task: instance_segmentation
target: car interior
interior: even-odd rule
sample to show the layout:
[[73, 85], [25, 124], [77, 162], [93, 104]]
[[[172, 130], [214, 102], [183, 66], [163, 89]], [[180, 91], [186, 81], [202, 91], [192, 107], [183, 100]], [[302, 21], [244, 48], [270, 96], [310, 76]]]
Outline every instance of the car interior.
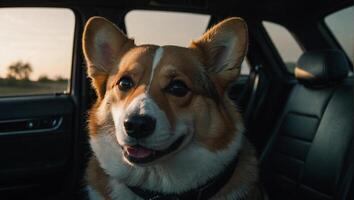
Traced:
[[[84, 177], [86, 164], [91, 153], [88, 142], [87, 113], [97, 97], [90, 85], [81, 48], [81, 37], [85, 23], [91, 16], [102, 16], [112, 21], [122, 30], [129, 33], [126, 15], [133, 11], [142, 11], [195, 14], [209, 16], [205, 30], [227, 17], [236, 16], [242, 17], [248, 23], [249, 37], [249, 47], [245, 66], [247, 70], [240, 75], [228, 92], [242, 114], [246, 127], [246, 136], [256, 148], [259, 157], [260, 181], [270, 199], [316, 199], [320, 200], [341, 199], [354, 199], [354, 148], [353, 125], [353, 30], [353, 0], [291, 0], [287, 1], [273, 0], [262, 1], [250, 0], [218, 0], [139, 0], [107, 1], [57, 0], [53, 1], [35, 0], [3, 0], [0, 5], [0, 19], [2, 14], [1, 10], [12, 8], [63, 8], [71, 10], [74, 19], [70, 76], [68, 80], [69, 86], [67, 91], [33, 95], [29, 94], [2, 95], [1, 63], [0, 65], [0, 199], [87, 199]], [[333, 24], [351, 31], [343, 33], [352, 38], [344, 44], [350, 44], [351, 51], [347, 50], [340, 39], [331, 28], [327, 17], [347, 9], [350, 18]], [[276, 41], [280, 37], [268, 29], [273, 27], [285, 31], [290, 40]], [[296, 55], [290, 60], [284, 56], [294, 43], [298, 49]], [[0, 48], [0, 61], [4, 52], [8, 50]], [[139, 23], [145, 24], [143, 17]], [[164, 32], [157, 36], [164, 37]], [[185, 29], [178, 32], [189, 31]]]

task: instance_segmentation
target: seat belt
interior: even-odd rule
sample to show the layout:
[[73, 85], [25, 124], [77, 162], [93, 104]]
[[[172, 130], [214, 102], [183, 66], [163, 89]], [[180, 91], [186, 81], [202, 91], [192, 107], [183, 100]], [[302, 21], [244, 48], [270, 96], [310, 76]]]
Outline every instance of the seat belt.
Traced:
[[244, 116], [244, 120], [246, 124], [246, 128], [247, 127], [252, 117], [253, 108], [257, 107], [254, 105], [256, 102], [256, 95], [258, 90], [259, 84], [259, 73], [262, 66], [261, 65], [257, 65], [251, 70], [250, 75], [250, 87], [251, 89], [250, 94], [249, 101], [246, 108]]

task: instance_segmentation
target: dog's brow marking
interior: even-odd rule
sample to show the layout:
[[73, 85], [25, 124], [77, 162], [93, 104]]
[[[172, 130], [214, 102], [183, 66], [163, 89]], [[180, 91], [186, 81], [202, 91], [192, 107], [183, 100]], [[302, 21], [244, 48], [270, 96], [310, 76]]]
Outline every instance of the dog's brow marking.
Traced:
[[148, 92], [150, 88], [150, 86], [152, 82], [152, 80], [154, 76], [154, 74], [156, 67], [160, 61], [162, 57], [163, 53], [163, 49], [164, 48], [160, 47], [156, 50], [153, 60], [153, 62], [151, 72], [149, 83], [147, 87], [146, 93], [147, 92]]

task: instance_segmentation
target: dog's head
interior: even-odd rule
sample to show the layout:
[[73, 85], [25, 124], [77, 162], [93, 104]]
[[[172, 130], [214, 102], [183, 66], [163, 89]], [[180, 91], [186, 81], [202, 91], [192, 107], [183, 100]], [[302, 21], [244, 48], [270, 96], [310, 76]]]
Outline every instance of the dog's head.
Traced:
[[88, 68], [88, 74], [92, 80], [92, 84], [99, 98], [90, 113], [89, 127], [91, 139], [106, 137], [106, 140], [115, 140], [105, 144], [93, 144], [95, 153], [106, 148], [110, 155], [98, 155], [113, 160], [117, 157], [121, 157], [127, 164], [143, 166], [156, 164], [170, 159], [174, 153], [181, 151], [193, 140], [212, 152], [227, 148], [232, 139], [241, 125], [239, 117], [227, 95], [227, 88], [238, 76], [240, 72], [240, 67], [247, 50], [248, 40], [246, 23], [241, 18], [230, 18], [216, 25], [188, 47], [144, 45], [138, 46], [113, 24], [104, 18], [98, 17], [92, 17], [86, 24], [83, 36], [83, 49]]

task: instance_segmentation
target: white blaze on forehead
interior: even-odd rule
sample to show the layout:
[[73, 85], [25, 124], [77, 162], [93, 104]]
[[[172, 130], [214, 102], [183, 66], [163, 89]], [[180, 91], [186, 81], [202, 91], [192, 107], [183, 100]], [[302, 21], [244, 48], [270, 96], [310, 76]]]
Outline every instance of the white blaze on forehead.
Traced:
[[150, 88], [150, 86], [152, 82], [152, 80], [154, 76], [154, 74], [156, 67], [159, 63], [162, 57], [163, 53], [163, 49], [164, 48], [160, 47], [156, 50], [153, 60], [153, 62], [151, 72], [149, 83], [147, 87], [146, 93], [147, 92], [148, 92]]
[[136, 114], [143, 115], [147, 115], [154, 116], [159, 109], [159, 108], [152, 98], [150, 98], [148, 94], [142, 93], [133, 99], [125, 110], [125, 113], [129, 115], [134, 113]]

